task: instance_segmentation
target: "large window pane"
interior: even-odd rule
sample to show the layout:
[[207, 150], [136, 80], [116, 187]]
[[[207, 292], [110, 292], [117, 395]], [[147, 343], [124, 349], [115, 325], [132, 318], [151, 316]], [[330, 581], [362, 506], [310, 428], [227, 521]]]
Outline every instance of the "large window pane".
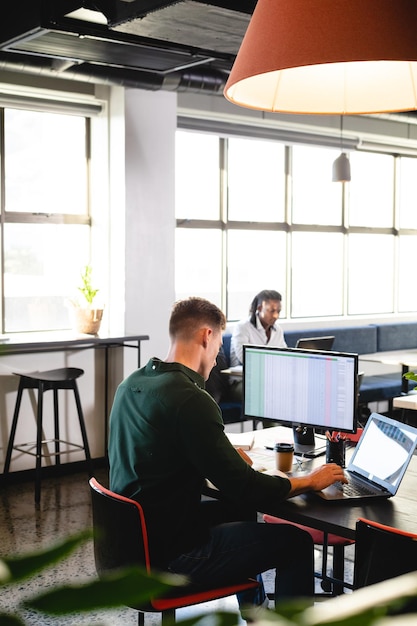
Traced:
[[86, 134], [86, 118], [76, 116], [10, 109], [5, 109], [5, 211], [51, 214], [57, 213], [80, 214], [87, 213], [88, 202], [87, 191]]
[[281, 232], [263, 231], [232, 231], [228, 232], [228, 260], [227, 264], [228, 270], [228, 319], [234, 320], [243, 318], [248, 315], [250, 303], [258, 292], [264, 289], [274, 289], [281, 293], [283, 299], [281, 317], [285, 317], [286, 305], [286, 234]]
[[[231, 321], [245, 316], [253, 296], [263, 288], [278, 289], [283, 295], [283, 317], [295, 319], [332, 316], [387, 314], [417, 310], [417, 298], [409, 288], [410, 272], [415, 247], [413, 235], [380, 234], [393, 231], [393, 227], [417, 231], [417, 159], [386, 154], [356, 151], [349, 153], [352, 169], [352, 180], [347, 186], [332, 182], [332, 166], [341, 150], [312, 146], [297, 145], [284, 147], [280, 142], [241, 137], [219, 138], [210, 158], [218, 170], [218, 180], [227, 182], [227, 193], [216, 184], [216, 192], [221, 196], [213, 218], [204, 213], [204, 220], [213, 219], [213, 227], [219, 228], [217, 236], [218, 252], [211, 264], [212, 270], [205, 293], [217, 292], [222, 299], [222, 306]], [[182, 294], [188, 295], [188, 285], [201, 294], [197, 276], [194, 283], [186, 262], [180, 261], [178, 268], [183, 276]], [[208, 231], [205, 227], [194, 250], [206, 250]], [[264, 230], [266, 222], [283, 222], [280, 231]], [[223, 217], [225, 223], [219, 227], [217, 208], [225, 201]], [[225, 163], [219, 157], [218, 146], [225, 149]], [[189, 245], [190, 231], [186, 229], [183, 245]], [[233, 221], [246, 222], [237, 231]], [[398, 208], [399, 224], [395, 220], [394, 208]]]
[[221, 306], [221, 288], [222, 280], [221, 241], [222, 235], [220, 230], [200, 229], [182, 229], [176, 228], [175, 278], [175, 290], [177, 300], [191, 296], [198, 296], [206, 298], [213, 302], [218, 306]]
[[400, 162], [399, 185], [399, 222], [400, 228], [408, 228], [417, 229], [417, 158], [411, 158], [401, 157]]
[[270, 141], [263, 141], [251, 139], [229, 138], [228, 143], [228, 220], [267, 222], [283, 222], [285, 214], [285, 149], [283, 145]]
[[339, 233], [306, 233], [292, 233], [292, 277], [291, 317], [304, 317], [341, 315], [343, 311], [343, 258], [344, 254], [343, 235]]
[[414, 281], [416, 263], [417, 235], [399, 236], [399, 261], [398, 284], [398, 306], [399, 312], [406, 312], [417, 311], [417, 290], [414, 286], [415, 280]]
[[6, 224], [4, 240], [5, 257], [4, 280], [5, 331], [9, 332], [65, 329], [70, 327], [69, 311], [65, 301], [74, 294], [78, 284], [81, 269], [89, 260], [89, 227], [77, 225], [56, 225]]
[[299, 224], [338, 225], [342, 224], [342, 194], [343, 186], [339, 183], [332, 183], [332, 166], [339, 153], [334, 150], [316, 147], [294, 146], [292, 164], [292, 222]]
[[201, 219], [220, 219], [220, 191], [219, 138], [213, 135], [194, 133], [183, 131], [176, 131], [176, 166], [175, 179], [176, 189], [175, 196], [176, 218]]
[[354, 152], [350, 154], [352, 179], [348, 186], [349, 196], [349, 226], [375, 227], [393, 227], [394, 179], [394, 157], [387, 155]]
[[348, 287], [348, 313], [352, 315], [363, 314], [392, 313], [394, 309], [394, 237], [389, 235], [367, 234], [351, 234], [349, 238]]

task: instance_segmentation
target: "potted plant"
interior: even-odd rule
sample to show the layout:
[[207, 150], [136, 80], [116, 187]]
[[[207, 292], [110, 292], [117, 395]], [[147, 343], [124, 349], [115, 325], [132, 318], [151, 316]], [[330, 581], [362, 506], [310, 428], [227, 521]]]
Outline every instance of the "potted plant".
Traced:
[[90, 334], [96, 335], [99, 331], [103, 314], [103, 306], [97, 303], [96, 298], [99, 288], [93, 287], [92, 280], [92, 269], [90, 265], [86, 265], [81, 272], [81, 285], [77, 288], [79, 292], [78, 296], [70, 300], [72, 307], [73, 326], [77, 333]]
[[[417, 373], [412, 372], [408, 372], [403, 375], [405, 379], [407, 379], [414, 382], [417, 382]], [[417, 390], [417, 387], [414, 387], [414, 390]]]

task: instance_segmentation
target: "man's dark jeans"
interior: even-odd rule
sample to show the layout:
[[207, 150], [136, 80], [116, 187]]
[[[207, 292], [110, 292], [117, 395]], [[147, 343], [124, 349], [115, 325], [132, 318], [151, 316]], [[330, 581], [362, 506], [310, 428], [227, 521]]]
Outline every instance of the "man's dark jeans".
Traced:
[[[251, 577], [261, 580], [260, 574], [270, 569], [276, 569], [275, 592], [275, 601], [293, 597], [312, 597], [314, 593], [314, 544], [309, 534], [290, 524], [268, 524], [252, 521], [256, 514], [250, 514], [243, 516], [244, 521], [233, 521], [216, 524], [219, 518], [235, 517], [236, 513], [220, 502], [201, 503], [213, 523], [208, 542], [186, 554], [182, 554], [169, 564], [169, 571], [188, 576], [192, 584], [200, 586], [221, 586], [239, 582]], [[239, 606], [263, 604], [266, 596], [262, 585], [258, 590], [246, 592], [238, 595]]]

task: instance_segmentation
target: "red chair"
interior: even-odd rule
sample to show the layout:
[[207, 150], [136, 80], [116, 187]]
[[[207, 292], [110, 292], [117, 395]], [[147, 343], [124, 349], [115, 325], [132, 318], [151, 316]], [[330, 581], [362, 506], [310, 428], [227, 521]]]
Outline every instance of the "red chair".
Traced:
[[[89, 480], [92, 503], [94, 538], [94, 552], [96, 569], [99, 576], [114, 570], [135, 565], [143, 566], [149, 574], [152, 569], [148, 546], [146, 522], [143, 509], [137, 501], [117, 494], [102, 486], [94, 477]], [[256, 580], [247, 580], [229, 586], [206, 589], [198, 591], [180, 588], [177, 594], [170, 593], [167, 597], [152, 598], [146, 606], [136, 606], [130, 607], [138, 610], [138, 626], [144, 626], [145, 612], [158, 612], [162, 614], [162, 624], [167, 620], [175, 623], [175, 610], [181, 608], [233, 595], [239, 592], [254, 588], [260, 585]]]
[[[292, 524], [309, 533], [312, 538], [315, 545], [319, 545], [323, 547], [322, 565], [321, 573], [315, 573], [316, 577], [322, 580], [322, 587], [324, 591], [329, 592], [329, 595], [335, 596], [343, 593], [343, 588], [353, 586], [348, 583], [344, 582], [344, 548], [356, 542], [340, 536], [315, 529], [314, 528], [291, 522], [282, 518], [279, 518], [268, 514], [264, 514], [263, 518], [266, 523], [285, 524]], [[332, 570], [332, 576], [327, 575], [327, 565], [328, 547], [332, 547], [333, 551]]]
[[356, 525], [356, 537], [354, 571], [354, 589], [356, 589], [370, 585], [417, 570], [417, 535], [407, 532], [363, 518], [358, 518]]

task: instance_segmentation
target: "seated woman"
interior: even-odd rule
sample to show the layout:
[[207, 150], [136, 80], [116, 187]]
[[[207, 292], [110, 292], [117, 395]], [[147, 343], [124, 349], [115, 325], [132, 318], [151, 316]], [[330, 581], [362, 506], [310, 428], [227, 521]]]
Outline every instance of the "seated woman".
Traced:
[[[260, 345], [268, 345], [274, 347], [287, 347], [282, 329], [277, 323], [282, 306], [282, 297], [280, 293], [274, 290], [261, 290], [254, 298], [250, 306], [249, 317], [238, 322], [233, 331], [231, 343], [231, 366], [239, 365], [243, 363], [243, 344]], [[235, 401], [242, 401], [242, 383], [241, 379], [231, 379], [231, 389], [230, 396]], [[275, 423], [268, 420], [263, 420], [263, 427], [275, 426]]]

